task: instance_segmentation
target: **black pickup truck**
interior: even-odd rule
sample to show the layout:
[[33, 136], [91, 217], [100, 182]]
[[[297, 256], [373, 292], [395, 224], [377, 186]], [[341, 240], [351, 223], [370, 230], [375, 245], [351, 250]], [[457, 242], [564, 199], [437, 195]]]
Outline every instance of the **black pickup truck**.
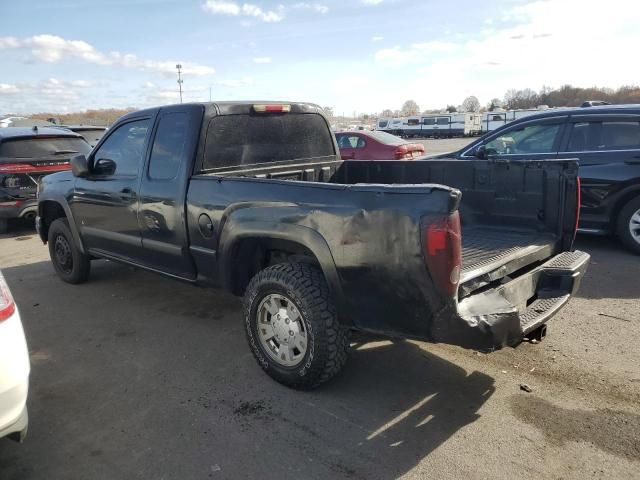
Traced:
[[577, 289], [590, 257], [572, 248], [578, 217], [577, 163], [571, 160], [527, 161], [342, 161], [328, 123], [318, 106], [301, 103], [228, 103], [176, 105], [139, 111], [120, 118], [88, 156], [72, 157], [72, 171], [46, 177], [40, 190], [37, 226], [42, 241], [47, 243], [55, 270], [64, 281], [76, 284], [87, 280], [92, 259], [105, 258], [134, 265], [190, 282], [223, 287], [244, 298], [244, 316], [248, 342], [261, 367], [276, 380], [292, 387], [311, 388], [334, 376], [346, 362], [350, 330], [448, 343], [486, 351], [520, 343], [524, 337], [542, 337], [547, 320], [561, 309]]

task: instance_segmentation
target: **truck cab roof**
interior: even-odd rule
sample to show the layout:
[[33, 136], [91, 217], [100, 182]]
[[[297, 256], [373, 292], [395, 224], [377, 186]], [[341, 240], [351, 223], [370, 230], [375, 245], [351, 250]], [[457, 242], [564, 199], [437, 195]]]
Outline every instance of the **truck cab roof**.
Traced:
[[323, 114], [323, 109], [317, 104], [303, 102], [273, 101], [257, 100], [255, 101], [235, 101], [213, 102], [198, 102], [179, 104], [165, 105], [132, 112], [120, 118], [119, 122], [133, 118], [148, 115], [153, 115], [162, 110], [179, 107], [188, 108], [204, 108], [207, 116], [256, 113], [254, 106], [259, 105], [286, 105], [290, 107], [290, 113], [312, 113]]

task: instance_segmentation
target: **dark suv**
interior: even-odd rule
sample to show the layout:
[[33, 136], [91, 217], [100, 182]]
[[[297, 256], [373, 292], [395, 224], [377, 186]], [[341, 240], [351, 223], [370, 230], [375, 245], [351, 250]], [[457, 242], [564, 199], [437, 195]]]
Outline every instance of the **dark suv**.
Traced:
[[88, 154], [92, 148], [82, 136], [68, 130], [52, 127], [35, 127], [31, 128], [13, 127], [0, 128], [0, 234], [7, 230], [8, 220], [14, 218], [35, 218], [37, 209], [37, 184], [44, 175], [70, 169], [69, 158], [77, 153]]
[[523, 159], [577, 158], [580, 163], [579, 174], [581, 178], [581, 210], [580, 231], [591, 233], [616, 234], [633, 252], [640, 253], [640, 105], [608, 105], [580, 108], [556, 109], [515, 121], [487, 134], [459, 151], [430, 157], [467, 159], [472, 158]]

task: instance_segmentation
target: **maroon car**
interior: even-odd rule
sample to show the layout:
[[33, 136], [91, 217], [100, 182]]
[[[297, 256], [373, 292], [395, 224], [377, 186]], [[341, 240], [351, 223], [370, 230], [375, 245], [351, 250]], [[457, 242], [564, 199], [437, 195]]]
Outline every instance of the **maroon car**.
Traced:
[[344, 131], [335, 133], [342, 159], [367, 160], [389, 160], [412, 159], [425, 155], [425, 149], [423, 145], [418, 143], [411, 143], [398, 137], [385, 132], [377, 131]]

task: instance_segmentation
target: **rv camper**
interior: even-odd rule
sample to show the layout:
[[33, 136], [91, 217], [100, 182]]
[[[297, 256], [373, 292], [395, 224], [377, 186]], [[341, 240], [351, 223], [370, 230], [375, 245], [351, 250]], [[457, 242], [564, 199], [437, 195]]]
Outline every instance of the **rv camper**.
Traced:
[[508, 110], [509, 111], [500, 110], [482, 113], [482, 133], [492, 131], [506, 124], [518, 119], [535, 114], [548, 109], [547, 105], [542, 105], [534, 109]]
[[447, 113], [443, 114], [438, 114], [415, 116], [400, 118], [380, 118], [377, 123], [376, 129], [390, 133], [398, 136], [407, 137], [440, 137], [467, 136], [480, 134], [482, 128], [481, 124], [482, 118], [480, 114], [472, 113]]

